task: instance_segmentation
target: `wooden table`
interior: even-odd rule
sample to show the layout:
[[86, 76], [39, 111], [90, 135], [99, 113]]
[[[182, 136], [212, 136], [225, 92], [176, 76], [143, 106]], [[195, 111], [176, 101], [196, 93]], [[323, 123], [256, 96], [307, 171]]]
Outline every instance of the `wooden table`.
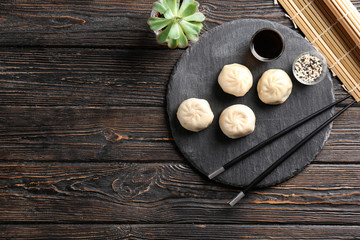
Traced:
[[[355, 105], [334, 122], [332, 133], [320, 155], [303, 172], [288, 181], [273, 187], [254, 191], [233, 208], [225, 204], [238, 193], [238, 189], [224, 186], [207, 179], [191, 167], [177, 150], [170, 133], [165, 110], [165, 98], [169, 77], [176, 62], [184, 50], [171, 50], [157, 44], [153, 34], [146, 24], [153, 0], [65, 1], [35, 0], [5, 0], [0, 3], [0, 176], [0, 237], [26, 239], [76, 239], [249, 239], [262, 238], [340, 239], [360, 237], [360, 104]], [[293, 28], [280, 6], [274, 6], [272, 0], [235, 1], [203, 0], [200, 9], [206, 16], [205, 31], [223, 23], [240, 18], [267, 19]], [[337, 100], [346, 95], [336, 79], [335, 92]], [[353, 1], [358, 8], [360, 1]]]

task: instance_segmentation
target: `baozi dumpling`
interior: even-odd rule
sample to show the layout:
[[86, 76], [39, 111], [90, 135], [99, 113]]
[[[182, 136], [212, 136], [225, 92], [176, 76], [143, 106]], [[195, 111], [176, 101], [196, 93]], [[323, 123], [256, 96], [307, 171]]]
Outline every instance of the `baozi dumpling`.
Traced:
[[243, 96], [249, 91], [253, 84], [253, 78], [252, 74], [249, 69], [245, 66], [239, 64], [233, 63], [235, 64], [225, 65], [223, 68], [218, 77], [218, 82], [224, 92], [231, 94], [237, 97]]
[[234, 139], [246, 136], [253, 132], [255, 129], [255, 124], [256, 118], [254, 113], [251, 108], [245, 105], [240, 104], [236, 104], [229, 107], [224, 110], [223, 111], [220, 116], [219, 123], [221, 129], [224, 134], [228, 137]]
[[270, 69], [263, 73], [258, 83], [257, 87], [258, 95], [262, 102], [273, 105], [281, 104], [287, 100], [291, 93], [293, 85], [291, 79], [285, 71], [278, 69]]
[[198, 132], [208, 127], [212, 123], [214, 115], [207, 100], [194, 98], [189, 98], [181, 103], [178, 109], [177, 113], [177, 117], [181, 125], [186, 129], [194, 132]]

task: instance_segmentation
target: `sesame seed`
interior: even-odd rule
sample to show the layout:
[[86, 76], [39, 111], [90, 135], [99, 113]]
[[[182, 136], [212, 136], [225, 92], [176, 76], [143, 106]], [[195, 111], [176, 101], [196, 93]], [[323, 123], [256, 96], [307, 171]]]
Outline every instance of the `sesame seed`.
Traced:
[[305, 82], [310, 83], [314, 82], [315, 80], [319, 78], [323, 70], [322, 64], [321, 60], [317, 57], [309, 54], [305, 54], [298, 58], [294, 65], [294, 74], [300, 79]]

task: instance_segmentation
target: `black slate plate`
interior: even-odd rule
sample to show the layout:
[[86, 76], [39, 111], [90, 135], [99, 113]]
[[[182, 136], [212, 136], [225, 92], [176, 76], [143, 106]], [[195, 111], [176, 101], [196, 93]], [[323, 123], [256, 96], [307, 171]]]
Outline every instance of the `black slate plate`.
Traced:
[[[314, 86], [304, 86], [297, 82], [291, 72], [291, 65], [296, 56], [305, 51], [315, 50], [308, 41], [292, 30], [279, 24], [263, 20], [241, 19], [221, 25], [203, 34], [198, 42], [189, 47], [178, 61], [168, 85], [167, 106], [172, 134], [179, 149], [190, 163], [202, 173], [207, 175], [238, 155], [274, 134], [324, 106], [334, 101], [332, 80], [329, 74], [322, 82]], [[248, 184], [272, 163], [315, 128], [332, 115], [332, 109], [321, 115], [271, 144], [231, 168], [215, 179], [225, 184], [241, 187]], [[258, 185], [260, 187], [270, 186], [290, 178], [300, 171], [315, 158], [320, 151], [329, 135], [331, 128], [331, 124], [312, 139]], [[256, 87], [259, 78], [264, 71], [276, 68], [284, 69], [293, 80], [293, 91], [289, 98], [284, 104], [273, 106], [262, 103], [257, 95]], [[235, 140], [229, 139], [222, 133], [218, 123], [219, 116], [223, 109], [231, 105], [242, 103], [252, 108], [257, 118], [255, 131], [246, 137]], [[177, 119], [176, 114], [177, 109], [181, 102], [192, 97], [207, 99], [216, 117], [210, 127], [198, 133], [193, 133], [182, 128]], [[249, 49], [249, 43], [252, 36], [258, 29], [269, 27], [276, 29], [283, 35], [286, 44], [284, 54], [278, 59], [269, 63], [261, 63], [253, 57]], [[243, 97], [238, 98], [223, 92], [217, 82], [217, 78], [223, 66], [232, 63], [239, 63], [247, 66], [252, 72], [254, 79], [254, 84], [250, 91]]]

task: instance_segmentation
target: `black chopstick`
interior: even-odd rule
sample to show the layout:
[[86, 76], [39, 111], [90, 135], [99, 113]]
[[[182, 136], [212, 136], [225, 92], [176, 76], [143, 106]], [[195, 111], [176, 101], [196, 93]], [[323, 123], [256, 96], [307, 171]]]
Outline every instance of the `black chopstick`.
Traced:
[[245, 196], [245, 194], [251, 190], [269, 174], [277, 167], [296, 151], [304, 144], [325, 127], [333, 121], [350, 107], [357, 101], [355, 100], [346, 105], [345, 107], [323, 123], [321, 125], [299, 142], [292, 148], [287, 152], [271, 165], [263, 172], [256, 178], [236, 196], [233, 200], [228, 203], [232, 206], [233, 206], [240, 200]]
[[247, 157], [258, 150], [280, 137], [287, 133], [311, 119], [332, 107], [341, 102], [352, 96], [348, 95], [342, 99], [330, 104], [306, 117], [274, 135], [248, 150], [232, 160], [225, 164], [221, 167], [208, 175], [209, 179], [212, 179], [219, 175], [234, 165]]

